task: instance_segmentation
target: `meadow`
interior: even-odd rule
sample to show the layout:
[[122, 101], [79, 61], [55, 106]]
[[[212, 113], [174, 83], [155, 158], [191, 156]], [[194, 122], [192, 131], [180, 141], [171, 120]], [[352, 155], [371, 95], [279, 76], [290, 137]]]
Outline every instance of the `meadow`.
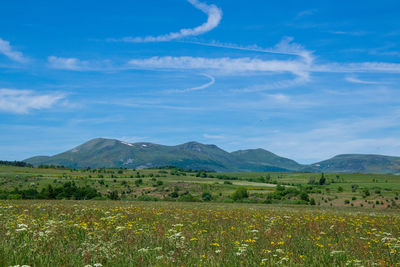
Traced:
[[320, 207], [234, 204], [159, 202], [32, 200], [0, 200], [0, 266], [124, 266], [382, 266], [400, 266], [400, 216], [395, 210], [378, 211], [355, 208], [324, 208]]
[[400, 266], [400, 217], [399, 209], [400, 177], [396, 175], [354, 174], [289, 173], [219, 173], [179, 169], [173, 167], [140, 170], [124, 169], [73, 169], [50, 166], [28, 167], [0, 165], [0, 266], [182, 266]]
[[[378, 209], [398, 209], [400, 205], [400, 176], [387, 174], [307, 173], [257, 173], [253, 172], [231, 173], [218, 173], [170, 168], [134, 170], [130, 169], [75, 169], [47, 167], [37, 168], [9, 166], [0, 165], [0, 199], [92, 199], [115, 199], [133, 201], [168, 201], [217, 202], [221, 203], [240, 202], [275, 204], [313, 204], [326, 207], [343, 207], [348, 206]], [[247, 190], [247, 197], [235, 200], [233, 196], [239, 187]], [[69, 194], [82, 188], [79, 194]], [[58, 190], [63, 192], [53, 193]], [[324, 181], [321, 183], [321, 175]]]

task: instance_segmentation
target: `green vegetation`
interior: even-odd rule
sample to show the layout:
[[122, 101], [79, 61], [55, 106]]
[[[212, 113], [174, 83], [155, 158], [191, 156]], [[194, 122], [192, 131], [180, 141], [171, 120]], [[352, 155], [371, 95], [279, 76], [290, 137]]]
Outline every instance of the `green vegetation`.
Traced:
[[104, 199], [134, 201], [175, 201], [198, 202], [241, 202], [271, 204], [289, 204], [327, 206], [350, 206], [380, 209], [397, 209], [400, 205], [400, 175], [367, 174], [293, 173], [274, 173], [254, 172], [220, 173], [203, 171], [186, 170], [170, 166], [154, 169], [90, 169], [71, 169], [64, 167], [45, 166], [37, 167], [20, 167], [9, 165], [0, 165], [0, 199]]
[[0, 266], [89, 266], [93, 267], [112, 266], [319, 266], [398, 266], [400, 262], [400, 218], [397, 211], [385, 210], [372, 213], [355, 207], [337, 208], [324, 208], [312, 206], [253, 205], [249, 209], [249, 204], [181, 203], [126, 202], [120, 201], [74, 201], [0, 200]]
[[0, 166], [0, 266], [28, 265], [33, 266], [136, 266], [139, 261], [142, 266], [239, 266], [244, 262], [249, 266], [261, 265], [270, 266], [360, 266], [394, 266], [400, 262], [399, 213], [400, 176], [377, 174], [347, 174], [278, 172], [280, 173], [250, 172], [222, 173], [188, 170], [171, 166], [151, 169], [112, 169], [100, 168], [72, 169], [58, 166], [24, 167], [8, 164]]

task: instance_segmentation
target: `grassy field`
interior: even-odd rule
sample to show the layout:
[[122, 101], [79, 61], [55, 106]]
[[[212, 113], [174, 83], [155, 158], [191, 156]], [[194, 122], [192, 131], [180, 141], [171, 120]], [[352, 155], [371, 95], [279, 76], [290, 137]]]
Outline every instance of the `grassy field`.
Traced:
[[[400, 266], [400, 220], [399, 211], [400, 175], [353, 174], [281, 173], [210, 173], [180, 170], [175, 168], [138, 170], [114, 169], [73, 169], [0, 166], [0, 215], [0, 266], [157, 266], [382, 266]], [[246, 191], [245, 196], [238, 198], [234, 197], [239, 190]], [[82, 189], [87, 190], [81, 195], [73, 194]], [[29, 198], [49, 198], [54, 200], [38, 200]], [[88, 197], [94, 200], [73, 200]]]
[[260, 266], [400, 266], [400, 218], [398, 212], [391, 210], [375, 210], [355, 208], [331, 208], [299, 206], [202, 203], [152, 202], [100, 201], [18, 200], [14, 201], [0, 201], [0, 266], [28, 265], [33, 266]]
[[[315, 204], [321, 206], [349, 206], [380, 209], [397, 209], [400, 205], [400, 176], [396, 175], [366, 174], [324, 174], [325, 180], [324, 184], [319, 184], [321, 174], [315, 173], [202, 173], [171, 169], [149, 169], [141, 170], [99, 169], [95, 170], [79, 169], [36, 168], [5, 166], [0, 166], [0, 199], [3, 192], [9, 192], [13, 190], [35, 190], [39, 192], [49, 186], [59, 187], [68, 182], [73, 182], [79, 187], [90, 187], [98, 191], [103, 196], [96, 199], [106, 199], [113, 190], [121, 200], [152, 200], [203, 201], [205, 192], [212, 197], [206, 201], [221, 202], [233, 202], [232, 195], [239, 187], [245, 187], [250, 196], [242, 201], [264, 203], [283, 203], [288, 204], [301, 203], [298, 195], [289, 194], [278, 199], [270, 194], [275, 193], [277, 184], [284, 185], [287, 189], [294, 188], [300, 192], [306, 192], [309, 200], [314, 199]], [[177, 193], [171, 198], [173, 192]]]

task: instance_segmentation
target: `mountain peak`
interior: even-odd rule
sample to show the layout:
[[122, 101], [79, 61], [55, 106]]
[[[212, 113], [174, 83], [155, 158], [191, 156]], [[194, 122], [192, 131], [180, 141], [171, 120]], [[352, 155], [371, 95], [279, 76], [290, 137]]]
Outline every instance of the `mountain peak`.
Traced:
[[352, 172], [375, 173], [400, 173], [400, 157], [395, 157], [379, 155], [351, 154], [338, 155], [330, 159], [309, 165], [302, 165], [293, 160], [279, 156], [262, 148], [235, 151], [230, 153], [213, 144], [204, 144], [193, 141], [174, 146], [168, 146], [146, 142], [134, 143], [104, 138], [94, 138], [68, 151], [52, 156], [42, 156], [26, 159], [25, 162], [35, 165], [61, 165], [76, 168], [97, 167], [106, 167], [117, 168], [121, 167], [132, 168], [147, 168], [165, 166], [175, 166], [187, 169], [199, 169], [221, 171], [301, 171], [328, 172]]

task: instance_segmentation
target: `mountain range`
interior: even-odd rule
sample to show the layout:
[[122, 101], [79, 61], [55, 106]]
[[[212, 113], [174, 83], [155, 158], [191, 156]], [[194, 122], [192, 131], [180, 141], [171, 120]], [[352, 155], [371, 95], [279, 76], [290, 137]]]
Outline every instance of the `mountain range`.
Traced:
[[73, 168], [84, 168], [88, 167], [95, 168], [105, 167], [114, 168], [146, 168], [166, 166], [174, 166], [186, 169], [207, 170], [222, 172], [250, 171], [255, 172], [346, 172], [373, 173], [400, 173], [400, 157], [394, 157], [379, 155], [347, 154], [339, 155], [327, 160], [308, 165], [300, 164], [293, 160], [282, 157], [263, 149], [251, 149], [228, 152], [214, 145], [203, 144], [196, 142], [190, 142], [174, 146], [168, 146], [145, 142], [135, 143], [129, 143], [113, 139], [96, 138], [65, 152], [52, 156], [37, 156], [23, 160], [33, 165], [61, 165]]

